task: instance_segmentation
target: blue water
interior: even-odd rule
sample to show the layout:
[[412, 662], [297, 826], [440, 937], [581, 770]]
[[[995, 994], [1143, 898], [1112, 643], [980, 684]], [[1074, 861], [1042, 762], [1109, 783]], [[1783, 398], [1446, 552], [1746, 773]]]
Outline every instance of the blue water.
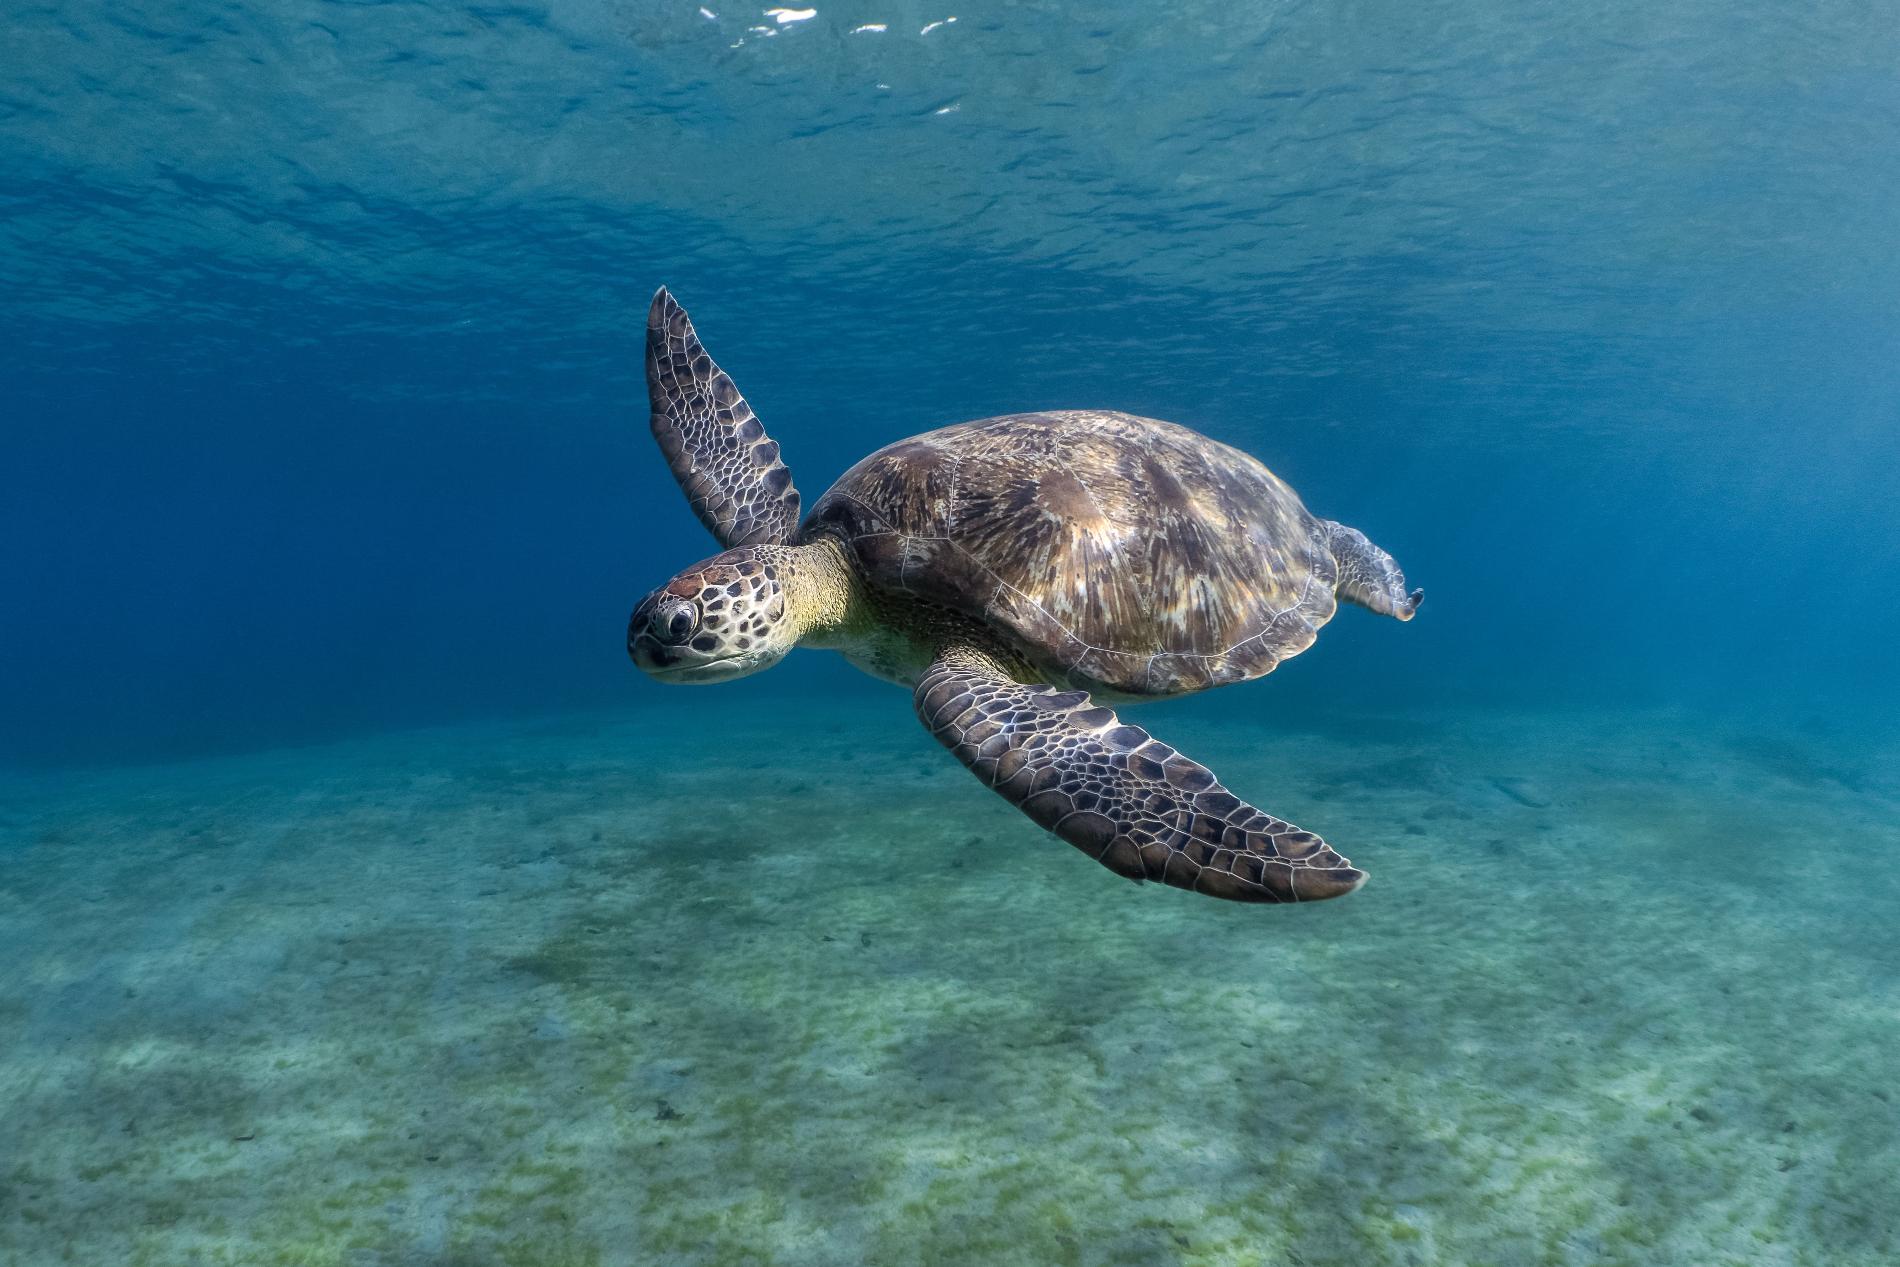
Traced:
[[[466, 727], [594, 724], [678, 739], [618, 794], [656, 800], [715, 756], [756, 773], [737, 803], [776, 813], [810, 733], [845, 733], [937, 761], [900, 694], [816, 653], [707, 696], [656, 686], [627, 665], [623, 622], [638, 596], [712, 550], [647, 435], [641, 344], [647, 299], [668, 285], [781, 445], [808, 502], [864, 452], [932, 426], [1026, 408], [1106, 407], [1180, 421], [1260, 456], [1321, 514], [1364, 528], [1429, 595], [1405, 627], [1349, 610], [1270, 680], [1143, 714], [1144, 725], [1234, 747], [1259, 724], [1351, 737], [1474, 735], [1514, 717], [1547, 746], [1537, 799], [1574, 809], [1608, 793], [1563, 789], [1564, 771], [1653, 750], [1631, 739], [1566, 758], [1566, 716], [1609, 714], [1660, 745], [1710, 742], [1753, 776], [1704, 775], [1660, 820], [1750, 885], [1770, 862], [1714, 846], [1728, 790], [1771, 777], [1836, 799], [1787, 811], [1819, 839], [1864, 849], [1827, 863], [1890, 895], [1896, 876], [1886, 761], [1900, 709], [1900, 230], [1900, 12], [1879, 0], [1261, 3], [825, 4], [772, 16], [722, 3], [43, 2], [12, 5], [0, 49], [0, 760], [50, 805], [10, 822], [82, 822], [59, 782], [188, 760], [247, 760], [313, 743], [374, 745]], [[1653, 1241], [1619, 1261], [1874, 1262], [1893, 1244], [1877, 1183], [1836, 1184], [1818, 1259], [1729, 1245], [1718, 1260]], [[1048, 854], [1078, 892], [1112, 881], [963, 786], [949, 763], [931, 795]], [[1477, 760], [1428, 795], [1477, 821], [1525, 806], [1471, 801], [1502, 765]], [[606, 1234], [527, 1261], [645, 1261]], [[118, 790], [112, 839], [136, 856], [139, 792]], [[1407, 1262], [1477, 1261], [1442, 1225]], [[175, 774], [165, 831], [194, 818], [193, 773]], [[1113, 1261], [1203, 1261], [1164, 1236]], [[435, 1261], [461, 1241], [424, 1237], [387, 1261]], [[1300, 1257], [1219, 1261], [1354, 1261], [1359, 1251], [1313, 1241]], [[1867, 990], [1892, 991], [1892, 946], [1871, 955]], [[303, 785], [289, 769], [254, 776], [279, 791]], [[873, 1256], [874, 1237], [813, 1255]], [[1597, 1261], [1573, 1246], [1522, 1261]], [[33, 904], [48, 919], [85, 884]], [[889, 803], [923, 794], [891, 775]], [[1428, 729], [1379, 729], [1411, 710]], [[714, 1173], [740, 1143], [706, 1149]]]
[[644, 435], [638, 326], [657, 284], [677, 291], [814, 493], [865, 450], [929, 426], [1030, 406], [1106, 406], [1181, 420], [1256, 452], [1326, 514], [1366, 526], [1432, 591], [1430, 618], [1400, 639], [1341, 628], [1278, 694], [1597, 696], [1834, 702], [1896, 697], [1881, 631], [1896, 615], [1900, 372], [1894, 16], [1881, 5], [1472, 5], [1028, 6], [946, 16], [911, 6], [829, 8], [785, 28], [746, 12], [576, 4], [483, 8], [406, 4], [30, 6], [11, 19], [3, 82], [0, 361], [5, 409], [4, 592], [10, 759], [98, 759], [282, 740], [456, 715], [660, 699], [618, 657], [622, 609], [705, 545]]

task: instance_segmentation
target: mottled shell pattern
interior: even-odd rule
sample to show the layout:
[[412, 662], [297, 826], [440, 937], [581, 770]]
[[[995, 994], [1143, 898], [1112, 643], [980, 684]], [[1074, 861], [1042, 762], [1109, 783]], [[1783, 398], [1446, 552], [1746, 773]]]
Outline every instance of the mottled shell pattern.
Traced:
[[855, 557], [866, 585], [946, 607], [989, 624], [1060, 682], [1128, 696], [1175, 695], [1260, 676], [1307, 647], [1335, 610], [1336, 566], [1323, 529], [1292, 490], [1254, 458], [1178, 425], [1111, 411], [1056, 411], [1003, 416], [947, 427], [882, 448], [852, 467], [815, 505], [799, 536], [836, 535]]

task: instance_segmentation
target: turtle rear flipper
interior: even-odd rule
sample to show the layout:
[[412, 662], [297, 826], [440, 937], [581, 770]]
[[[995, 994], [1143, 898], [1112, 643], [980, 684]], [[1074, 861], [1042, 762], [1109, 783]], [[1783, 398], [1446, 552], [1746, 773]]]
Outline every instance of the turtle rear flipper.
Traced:
[[780, 544], [789, 541], [799, 519], [800, 499], [778, 449], [730, 378], [705, 352], [684, 309], [662, 287], [655, 295], [648, 315], [646, 360], [652, 430], [675, 477], [690, 500], [693, 511], [725, 548], [754, 544]]
[[1337, 595], [1375, 612], [1404, 621], [1411, 620], [1423, 598], [1423, 589], [1407, 590], [1404, 574], [1391, 555], [1373, 543], [1361, 531], [1333, 521], [1321, 521], [1328, 548], [1338, 566]]
[[914, 704], [924, 725], [983, 781], [1043, 826], [1117, 873], [1137, 881], [1153, 880], [1216, 897], [1253, 902], [1309, 901], [1345, 895], [1367, 878], [1319, 837], [1251, 806], [1223, 788], [1211, 771], [1091, 703], [1087, 693], [1017, 683], [993, 659], [973, 647], [953, 646], [940, 653], [915, 687]]

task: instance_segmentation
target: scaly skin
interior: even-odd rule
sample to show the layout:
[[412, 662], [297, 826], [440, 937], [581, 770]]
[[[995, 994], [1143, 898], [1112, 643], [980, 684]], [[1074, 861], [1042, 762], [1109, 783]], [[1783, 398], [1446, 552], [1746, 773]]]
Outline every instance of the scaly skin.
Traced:
[[1303, 902], [1349, 894], [1367, 878], [1319, 837], [1256, 808], [1224, 789], [1210, 771], [1094, 702], [1174, 695], [1261, 676], [1309, 645], [1343, 599], [1407, 621], [1420, 603], [1393, 559], [1356, 530], [1311, 515], [1294, 492], [1252, 457], [1174, 424], [1102, 410], [1011, 415], [946, 428], [891, 445], [859, 462], [820, 499], [801, 528], [789, 470], [732, 382], [705, 352], [684, 312], [662, 289], [649, 316], [648, 368], [654, 432], [695, 512], [729, 550], [690, 568], [640, 602], [628, 626], [628, 652], [642, 669], [666, 682], [717, 682], [768, 668], [798, 644], [835, 649], [873, 676], [911, 686], [919, 718], [966, 767], [1031, 818], [1119, 874], [1242, 902]]
[[1367, 878], [1316, 835], [1247, 804], [1221, 786], [1211, 771], [1092, 702], [1086, 693], [1017, 683], [1004, 665], [972, 646], [947, 646], [918, 684], [913, 697], [920, 720], [976, 776], [1038, 823], [1116, 873], [1137, 881], [1152, 880], [1216, 897], [1249, 902], [1310, 902], [1351, 893]]

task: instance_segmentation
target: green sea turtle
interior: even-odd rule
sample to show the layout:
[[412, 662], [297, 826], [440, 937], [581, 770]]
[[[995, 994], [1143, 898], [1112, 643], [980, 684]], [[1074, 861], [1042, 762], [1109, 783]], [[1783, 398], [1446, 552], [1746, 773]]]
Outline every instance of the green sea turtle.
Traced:
[[918, 718], [976, 776], [1038, 823], [1120, 875], [1242, 901], [1310, 901], [1351, 893], [1366, 877], [1319, 837], [1241, 801], [1206, 769], [1099, 704], [1182, 694], [1262, 676], [1310, 645], [1341, 599], [1408, 621], [1421, 601], [1392, 558], [1357, 530], [1312, 516], [1292, 490], [1252, 457], [1176, 424], [1097, 409], [1016, 414], [953, 425], [886, 446], [856, 464], [800, 519], [800, 499], [778, 449], [731, 380], [705, 352], [684, 309], [662, 288], [649, 309], [646, 361], [654, 434], [696, 514], [725, 548], [647, 595], [631, 613], [627, 650], [637, 666], [660, 681], [704, 684], [767, 669], [797, 645], [835, 649], [870, 674], [911, 687]]

